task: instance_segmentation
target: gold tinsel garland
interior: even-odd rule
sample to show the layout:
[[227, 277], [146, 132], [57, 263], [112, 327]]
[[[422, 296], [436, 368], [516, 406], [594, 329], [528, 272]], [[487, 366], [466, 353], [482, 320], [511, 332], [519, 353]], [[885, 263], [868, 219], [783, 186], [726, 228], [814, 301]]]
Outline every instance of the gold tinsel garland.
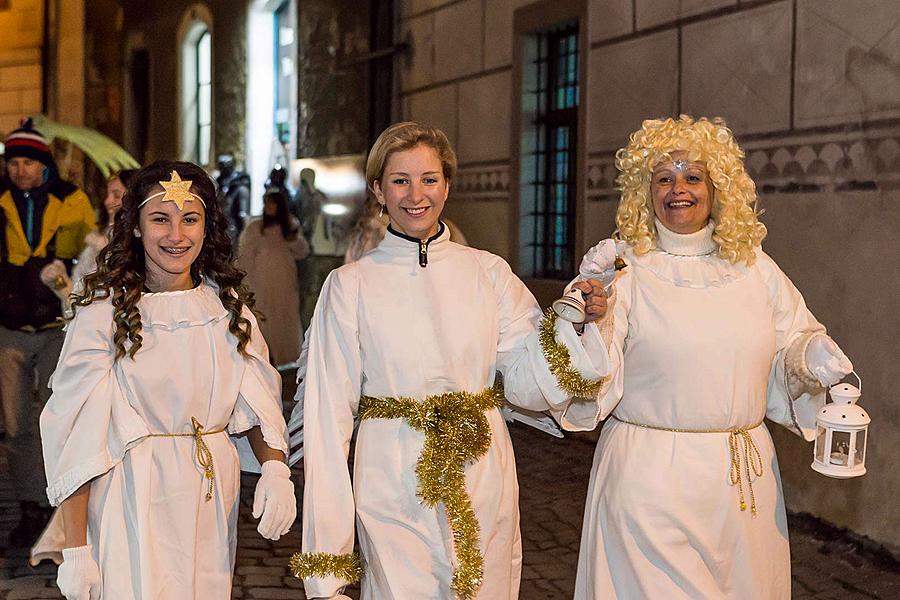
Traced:
[[595, 397], [603, 380], [587, 380], [571, 364], [570, 355], [565, 345], [557, 341], [555, 335], [555, 326], [558, 316], [552, 308], [548, 308], [541, 322], [539, 332], [539, 340], [544, 356], [548, 363], [551, 372], [555, 377], [560, 388], [571, 396], [582, 398], [591, 398]]
[[358, 553], [336, 555], [325, 553], [295, 553], [289, 560], [289, 566], [294, 576], [301, 579], [332, 576], [349, 583], [353, 583], [359, 580], [363, 574], [363, 570]]
[[361, 397], [359, 415], [361, 419], [381, 418], [388, 419], [403, 418], [414, 428], [425, 433], [424, 446], [416, 467], [418, 486], [417, 494], [426, 506], [433, 507], [439, 502], [444, 503], [453, 535], [458, 564], [453, 576], [452, 588], [458, 597], [467, 600], [475, 596], [483, 580], [483, 557], [478, 549], [480, 529], [465, 485], [464, 466], [466, 462], [476, 460], [486, 453], [491, 443], [491, 430], [484, 411], [502, 406], [504, 399], [502, 388], [498, 385], [479, 394], [460, 392], [429, 396], [421, 404], [410, 398], [385, 398]]

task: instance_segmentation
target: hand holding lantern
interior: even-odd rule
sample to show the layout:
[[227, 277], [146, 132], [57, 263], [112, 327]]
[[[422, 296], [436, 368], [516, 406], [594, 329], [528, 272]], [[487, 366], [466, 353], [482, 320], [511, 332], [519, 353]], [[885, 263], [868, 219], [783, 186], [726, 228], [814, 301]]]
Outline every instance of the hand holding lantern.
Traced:
[[853, 372], [860, 384], [858, 388], [845, 382], [833, 386], [828, 390], [833, 402], [824, 406], [817, 414], [817, 431], [812, 469], [827, 476], [841, 479], [861, 476], [866, 473], [865, 460], [868, 424], [872, 421], [866, 411], [856, 404], [861, 394], [861, 379]]

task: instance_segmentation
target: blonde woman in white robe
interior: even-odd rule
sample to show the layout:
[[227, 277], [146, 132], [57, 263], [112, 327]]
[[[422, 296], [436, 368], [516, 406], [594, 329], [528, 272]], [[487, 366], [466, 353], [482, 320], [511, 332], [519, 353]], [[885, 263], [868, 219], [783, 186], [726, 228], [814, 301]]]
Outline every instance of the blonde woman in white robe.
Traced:
[[[592, 365], [571, 324], [560, 322], [545, 332], [545, 348], [566, 348], [573, 363], [557, 363], [559, 379], [550, 370], [541, 350], [536, 329], [541, 313], [532, 295], [500, 257], [450, 242], [448, 228], [439, 220], [456, 167], [456, 158], [442, 131], [415, 123], [400, 123], [387, 128], [374, 144], [367, 162], [367, 182], [391, 223], [384, 238], [374, 250], [332, 272], [323, 287], [310, 327], [304, 391], [304, 451], [303, 552], [292, 558], [294, 573], [303, 579], [308, 598], [340, 598], [345, 586], [361, 576], [361, 597], [366, 600], [397, 599], [438, 600], [457, 598], [488, 600], [517, 599], [522, 560], [514, 454], [499, 407], [504, 395], [495, 388], [495, 372], [501, 371], [508, 401], [536, 411], [564, 405], [578, 386], [589, 388], [606, 365]], [[606, 301], [596, 281], [587, 287], [590, 314], [601, 316]], [[356, 415], [360, 417], [352, 481], [346, 462]]]
[[286, 428], [281, 412], [279, 375], [269, 363], [266, 346], [247, 304], [251, 299], [230, 261], [230, 243], [213, 184], [201, 167], [188, 163], [159, 162], [140, 170], [128, 191], [109, 245], [99, 254], [98, 271], [85, 277], [83, 293], [77, 299], [52, 384], [53, 393], [40, 418], [50, 503], [61, 507], [65, 531], [65, 548], [56, 583], [68, 600], [201, 600], [230, 597], [235, 556], [241, 467], [261, 472], [252, 508], [263, 536], [276, 540], [289, 529], [297, 510], [286, 457]]
[[[579, 600], [632, 599], [636, 598], [788, 600], [791, 588], [787, 524], [776, 457], [764, 416], [810, 441], [815, 433], [815, 413], [824, 401], [824, 390], [850, 372], [852, 365], [807, 308], [798, 290], [759, 245], [767, 230], [756, 218], [756, 188], [744, 169], [742, 153], [724, 122], [682, 118], [645, 121], [616, 159], [622, 196], [617, 213], [618, 237], [628, 266], [615, 281], [608, 314], [583, 336], [595, 353], [609, 355], [612, 371], [593, 400], [572, 403], [558, 416], [566, 430], [590, 430], [606, 419], [595, 454], [585, 510], [575, 596]], [[589, 273], [605, 270], [608, 261], [592, 264], [613, 242], [608, 239], [587, 253], [582, 270]]]

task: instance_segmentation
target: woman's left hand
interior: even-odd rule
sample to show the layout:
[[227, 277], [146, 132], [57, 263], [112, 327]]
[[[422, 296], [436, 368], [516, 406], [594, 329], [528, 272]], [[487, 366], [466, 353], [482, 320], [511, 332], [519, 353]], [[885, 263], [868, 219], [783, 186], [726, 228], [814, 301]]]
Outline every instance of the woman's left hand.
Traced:
[[589, 279], [585, 281], [579, 281], [573, 284], [572, 287], [581, 290], [584, 298], [586, 317], [584, 323], [588, 323], [602, 319], [606, 315], [608, 308], [607, 295], [600, 281], [596, 279]]
[[257, 529], [263, 537], [272, 540], [277, 540], [283, 535], [288, 532], [296, 517], [296, 500], [294, 492], [294, 486], [290, 479], [290, 469], [285, 463], [279, 460], [268, 460], [262, 466], [262, 475], [257, 484], [254, 496], [253, 511], [253, 517], [261, 519]]

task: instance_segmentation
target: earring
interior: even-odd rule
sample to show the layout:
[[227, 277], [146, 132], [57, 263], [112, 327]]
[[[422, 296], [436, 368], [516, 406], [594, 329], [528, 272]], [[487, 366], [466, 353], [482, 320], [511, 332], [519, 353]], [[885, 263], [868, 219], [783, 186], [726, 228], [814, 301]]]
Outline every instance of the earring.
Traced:
[[383, 216], [385, 207], [385, 204], [381, 203], [380, 204], [379, 218], [380, 220]]
[[141, 233], [139, 229], [136, 226], [133, 230], [133, 236], [137, 238], [139, 238], [141, 237]]

